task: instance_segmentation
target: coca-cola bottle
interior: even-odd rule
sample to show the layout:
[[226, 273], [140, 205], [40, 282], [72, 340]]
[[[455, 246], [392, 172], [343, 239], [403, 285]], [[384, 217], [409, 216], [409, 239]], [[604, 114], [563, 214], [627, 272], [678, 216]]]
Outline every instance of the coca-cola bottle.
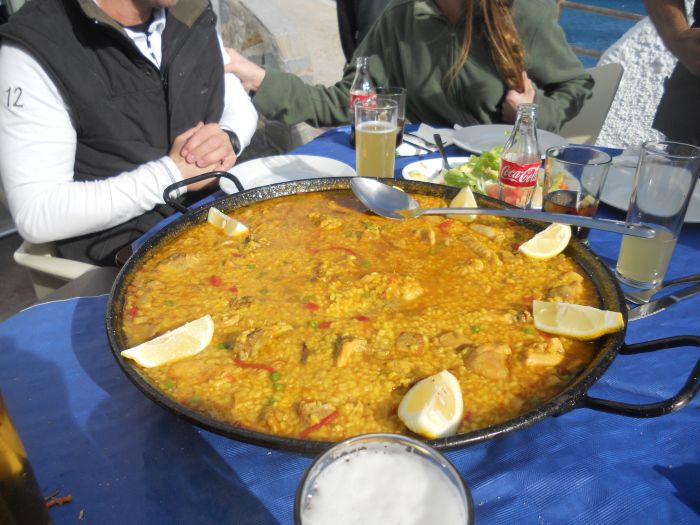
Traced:
[[505, 145], [501, 157], [501, 162], [499, 176], [499, 199], [520, 208], [526, 208], [529, 204], [538, 180], [541, 159], [538, 144], [536, 128], [537, 104], [519, 104], [517, 114], [516, 121], [510, 136]]
[[350, 97], [349, 105], [351, 125], [350, 143], [353, 147], [355, 144], [355, 135], [354, 112], [355, 103], [359, 100], [365, 100], [375, 95], [375, 86], [371, 79], [368, 69], [368, 57], [360, 56], [356, 58], [356, 71], [354, 79], [349, 91]]

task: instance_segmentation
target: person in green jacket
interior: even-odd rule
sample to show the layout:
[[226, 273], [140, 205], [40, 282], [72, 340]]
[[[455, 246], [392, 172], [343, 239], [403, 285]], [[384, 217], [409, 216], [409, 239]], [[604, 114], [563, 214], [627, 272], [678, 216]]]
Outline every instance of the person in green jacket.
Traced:
[[[407, 89], [406, 115], [408, 120], [438, 126], [466, 125], [514, 122], [518, 103], [534, 102], [538, 104], [538, 127], [555, 132], [578, 113], [591, 91], [593, 81], [571, 49], [558, 22], [556, 2], [548, 0], [394, 0], [386, 9], [357, 48], [355, 56], [368, 56], [370, 75], [377, 86], [401, 86]], [[349, 124], [349, 89], [355, 74], [355, 64], [346, 65], [342, 79], [333, 86], [309, 85], [293, 74], [261, 68], [233, 50], [229, 50], [231, 61], [227, 70], [236, 74], [246, 88], [255, 93], [253, 101], [259, 112], [271, 119], [291, 124], [305, 122], [317, 127]]]

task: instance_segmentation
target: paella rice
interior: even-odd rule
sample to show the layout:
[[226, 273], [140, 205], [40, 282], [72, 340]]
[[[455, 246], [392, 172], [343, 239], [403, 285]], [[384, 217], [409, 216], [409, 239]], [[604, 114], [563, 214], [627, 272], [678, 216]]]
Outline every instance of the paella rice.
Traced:
[[[532, 300], [562, 301], [598, 306], [598, 294], [583, 270], [565, 253], [548, 260], [530, 260], [518, 252], [518, 246], [533, 236], [533, 231], [506, 219], [480, 216], [472, 223], [435, 216], [396, 222], [367, 213], [350, 192], [339, 190], [280, 197], [235, 210], [230, 215], [249, 226], [249, 235], [235, 239], [206, 223], [192, 227], [159, 247], [133, 274], [124, 299], [122, 329], [126, 345], [131, 347], [199, 317], [211, 314], [215, 328], [211, 343], [198, 355], [141, 371], [160, 390], [180, 403], [222, 422], [271, 434], [322, 440], [337, 440], [368, 432], [410, 433], [398, 417], [397, 408], [403, 396], [415, 382], [446, 369], [459, 380], [465, 411], [457, 432], [468, 432], [511, 419], [555, 396], [590, 362], [598, 347], [594, 344], [546, 334], [533, 328]], [[422, 206], [447, 206], [441, 197], [414, 195]]]

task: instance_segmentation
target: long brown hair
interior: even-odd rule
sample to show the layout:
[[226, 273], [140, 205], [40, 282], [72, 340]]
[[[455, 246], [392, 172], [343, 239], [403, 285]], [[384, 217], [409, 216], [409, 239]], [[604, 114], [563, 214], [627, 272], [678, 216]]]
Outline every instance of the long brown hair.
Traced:
[[523, 92], [524, 88], [522, 77], [524, 69], [524, 50], [510, 11], [512, 0], [466, 0], [465, 23], [465, 31], [459, 55], [448, 71], [447, 78], [453, 80], [467, 60], [474, 31], [475, 5], [478, 3], [483, 18], [491, 56], [502, 79], [508, 88]]

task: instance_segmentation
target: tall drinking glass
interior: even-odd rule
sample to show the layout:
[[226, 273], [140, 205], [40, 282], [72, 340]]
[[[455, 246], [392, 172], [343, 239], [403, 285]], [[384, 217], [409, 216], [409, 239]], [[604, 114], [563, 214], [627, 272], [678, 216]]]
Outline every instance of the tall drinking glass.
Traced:
[[11, 420], [3, 398], [0, 393], [0, 523], [4, 524], [27, 525], [41, 525], [51, 523], [45, 503], [28, 460], [24, 448]]
[[358, 101], [355, 105], [356, 153], [356, 172], [358, 176], [365, 177], [393, 178], [396, 143], [398, 105], [395, 101], [378, 94], [372, 99]]
[[406, 97], [406, 88], [390, 86], [388, 87], [380, 87], [376, 88], [376, 94], [390, 99], [396, 101], [398, 106], [397, 121], [397, 127], [398, 129], [396, 139], [396, 145], [397, 149], [402, 143], [405, 123]]
[[641, 223], [655, 228], [658, 232], [656, 236], [650, 239], [625, 236], [621, 245], [616, 270], [617, 277], [625, 285], [644, 290], [653, 288], [662, 281], [683, 224], [685, 214], [691, 199], [700, 169], [700, 148], [685, 144], [666, 141], [655, 142], [651, 141], [643, 144], [636, 173], [626, 220], [629, 223]]
[[[573, 146], [549, 148], [546, 152], [545, 165], [545, 175], [543, 189], [543, 211], [554, 213], [560, 213], [592, 217], [597, 212], [601, 192], [607, 176], [612, 160], [609, 154], [589, 147]], [[582, 227], [572, 227], [573, 235], [582, 240], [586, 240], [590, 229]]]

